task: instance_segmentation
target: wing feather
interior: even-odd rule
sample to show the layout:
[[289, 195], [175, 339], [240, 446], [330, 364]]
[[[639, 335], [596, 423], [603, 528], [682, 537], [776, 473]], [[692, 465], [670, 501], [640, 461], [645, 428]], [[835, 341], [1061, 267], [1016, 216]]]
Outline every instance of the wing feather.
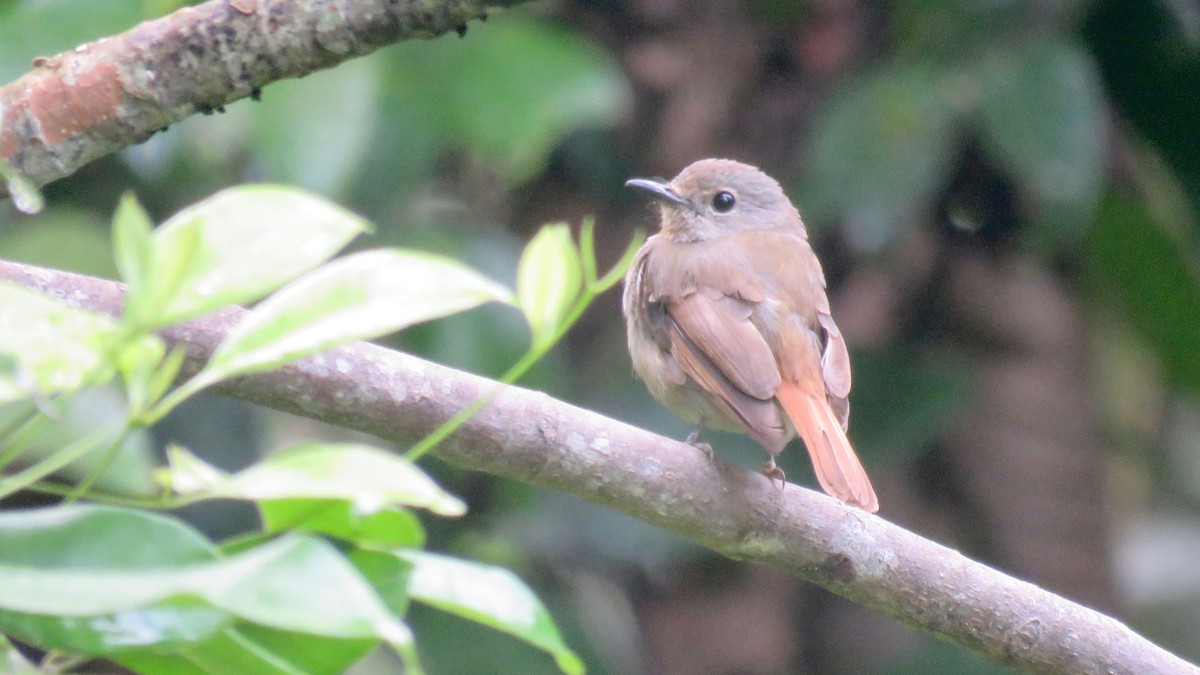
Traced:
[[681, 332], [692, 342], [735, 387], [745, 394], [760, 400], [771, 400], [779, 386], [781, 378], [774, 354], [763, 336], [749, 319], [753, 308], [750, 304], [737, 298], [702, 289], [669, 304], [668, 311]]

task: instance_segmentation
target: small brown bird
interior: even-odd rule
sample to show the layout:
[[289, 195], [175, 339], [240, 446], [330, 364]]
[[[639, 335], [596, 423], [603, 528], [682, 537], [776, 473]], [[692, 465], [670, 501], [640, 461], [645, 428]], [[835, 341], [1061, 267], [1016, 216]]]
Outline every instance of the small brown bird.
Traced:
[[830, 312], [822, 268], [811, 248], [799, 213], [776, 181], [756, 168], [730, 160], [708, 159], [692, 163], [669, 182], [659, 179], [631, 179], [625, 185], [647, 191], [661, 203], [661, 231], [642, 246], [625, 280], [623, 305], [633, 366], [653, 396], [684, 420], [697, 425], [687, 442], [711, 452], [698, 438], [703, 427], [746, 432], [769, 452], [763, 472], [770, 477], [784, 479], [774, 459], [798, 432], [807, 448], [820, 484], [827, 493], [874, 513], [878, 508], [877, 496], [845, 433], [851, 377], [848, 350]]

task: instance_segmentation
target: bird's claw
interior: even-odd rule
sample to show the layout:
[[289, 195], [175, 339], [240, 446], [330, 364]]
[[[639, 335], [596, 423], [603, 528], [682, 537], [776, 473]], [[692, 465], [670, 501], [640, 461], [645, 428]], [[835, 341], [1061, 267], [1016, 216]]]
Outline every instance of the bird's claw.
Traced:
[[784, 471], [778, 467], [773, 456], [764, 463], [761, 470], [762, 474], [772, 481], [778, 479], [780, 483], [780, 489], [782, 489], [786, 483], [786, 476]]
[[700, 430], [696, 429], [688, 435], [684, 442], [698, 449], [704, 453], [710, 462], [714, 460], [714, 452], [710, 444], [700, 440]]

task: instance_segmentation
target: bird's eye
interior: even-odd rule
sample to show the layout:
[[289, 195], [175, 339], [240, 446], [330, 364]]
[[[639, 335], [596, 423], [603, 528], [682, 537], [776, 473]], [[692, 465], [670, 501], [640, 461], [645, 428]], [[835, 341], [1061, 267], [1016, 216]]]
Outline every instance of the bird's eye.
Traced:
[[720, 191], [713, 196], [712, 203], [713, 210], [722, 214], [731, 212], [736, 204], [736, 200], [733, 194], [727, 191]]

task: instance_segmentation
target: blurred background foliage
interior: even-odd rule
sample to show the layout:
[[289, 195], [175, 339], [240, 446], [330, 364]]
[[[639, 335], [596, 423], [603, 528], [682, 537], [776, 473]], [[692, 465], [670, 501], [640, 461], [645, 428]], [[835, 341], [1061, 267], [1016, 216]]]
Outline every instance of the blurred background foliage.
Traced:
[[[884, 3], [855, 0], [558, 0], [532, 3], [472, 24], [466, 36], [408, 43], [303, 79], [276, 84], [220, 114], [197, 116], [47, 188], [48, 209], [34, 218], [0, 205], [0, 256], [111, 277], [107, 223], [121, 193], [132, 188], [157, 220], [222, 187], [248, 181], [286, 181], [329, 195], [380, 226], [370, 245], [399, 244], [450, 253], [508, 284], [522, 243], [540, 223], [597, 216], [601, 250], [614, 259], [636, 228], [651, 226], [654, 212], [620, 186], [627, 176], [672, 174], [694, 159], [724, 155], [759, 165], [780, 179], [804, 214], [829, 275], [834, 311], [852, 347], [856, 377], [851, 434], [877, 480], [884, 516], [1031, 581], [1113, 614], [1185, 657], [1200, 659], [1200, 307], [1197, 255], [1200, 197], [1200, 7], [1188, 0], [922, 0]], [[735, 563], [631, 519], [560, 495], [438, 465], [431, 468], [472, 507], [465, 522], [431, 522], [432, 546], [511, 566], [536, 587], [594, 673], [991, 673], [1003, 670], [771, 570]], [[652, 401], [630, 372], [616, 293], [609, 293], [524, 384], [661, 433], [681, 438], [688, 430]], [[180, 7], [174, 0], [0, 0], [0, 82], [19, 78], [32, 61]], [[159, 445], [174, 439], [232, 468], [297, 437], [345, 438], [347, 432], [210, 397], [183, 409], [155, 432]], [[522, 353], [529, 336], [514, 313], [493, 307], [412, 330], [394, 340], [396, 346], [475, 372], [498, 375]], [[553, 672], [549, 657], [490, 631], [430, 613], [413, 617], [432, 673]], [[252, 514], [227, 506], [193, 513], [211, 533], [235, 533]], [[751, 466], [761, 454], [747, 438], [714, 434], [718, 455]], [[782, 459], [790, 477], [811, 483], [803, 451], [795, 447]], [[376, 654], [358, 672], [389, 672], [394, 666]]]

